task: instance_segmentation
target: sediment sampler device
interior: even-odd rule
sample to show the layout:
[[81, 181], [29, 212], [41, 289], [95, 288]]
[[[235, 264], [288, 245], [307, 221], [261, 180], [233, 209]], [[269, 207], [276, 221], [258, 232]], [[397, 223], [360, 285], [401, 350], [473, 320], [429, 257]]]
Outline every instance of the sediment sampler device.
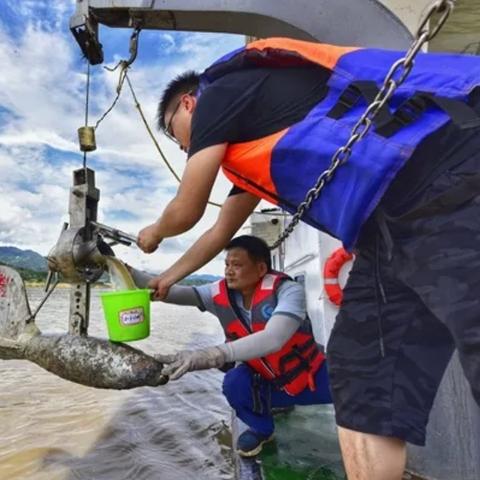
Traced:
[[[58, 241], [48, 256], [49, 272], [44, 299], [33, 313], [30, 307], [24, 283], [19, 274], [9, 267], [0, 266], [0, 359], [23, 359], [28, 360], [65, 379], [85, 385], [99, 388], [126, 389], [143, 386], [155, 386], [165, 384], [168, 379], [161, 372], [163, 365], [152, 357], [139, 350], [128, 345], [88, 336], [91, 285], [105, 272], [106, 255], [113, 255], [112, 243], [133, 244], [136, 239], [132, 236], [97, 222], [97, 208], [100, 192], [95, 186], [94, 172], [86, 167], [73, 171], [73, 185], [70, 191], [69, 213], [71, 221], [64, 225]], [[57, 335], [41, 333], [35, 324], [35, 316], [54, 288], [60, 277], [62, 281], [70, 284], [70, 304], [68, 333]]]

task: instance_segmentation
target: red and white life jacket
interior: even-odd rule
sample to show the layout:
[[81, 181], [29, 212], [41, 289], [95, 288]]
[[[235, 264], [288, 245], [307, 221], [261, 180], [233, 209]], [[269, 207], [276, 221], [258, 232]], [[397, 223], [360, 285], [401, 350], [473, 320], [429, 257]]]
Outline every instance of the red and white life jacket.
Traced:
[[[307, 387], [314, 391], [314, 376], [326, 358], [319, 348], [313, 336], [310, 322], [301, 325], [295, 333], [279, 351], [260, 358], [249, 360], [247, 364], [264, 378], [270, 381], [290, 395], [297, 395]], [[233, 341], [264, 329], [272, 314], [277, 304], [277, 291], [282, 282], [290, 278], [286, 275], [278, 272], [272, 272], [265, 275], [258, 285], [253, 296], [251, 308], [251, 322], [243, 317], [232, 296], [233, 292], [229, 290], [223, 278], [213, 286], [213, 302], [215, 306], [216, 314], [221, 323], [228, 341]]]

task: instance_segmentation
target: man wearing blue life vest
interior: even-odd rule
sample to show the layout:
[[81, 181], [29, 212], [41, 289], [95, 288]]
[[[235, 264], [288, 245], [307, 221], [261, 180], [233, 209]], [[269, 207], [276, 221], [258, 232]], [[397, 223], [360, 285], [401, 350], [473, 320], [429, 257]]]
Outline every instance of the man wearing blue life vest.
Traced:
[[[173, 285], [163, 302], [196, 306], [202, 311], [208, 311], [220, 320], [227, 342], [221, 345], [199, 350], [185, 351], [172, 355], [156, 355], [165, 365], [163, 372], [175, 380], [190, 371], [221, 367], [230, 362], [245, 362], [227, 371], [223, 384], [223, 392], [236, 414], [249, 428], [237, 438], [237, 452], [243, 456], [254, 456], [261, 452], [262, 446], [272, 438], [274, 427], [272, 408], [331, 403], [325, 356], [315, 341], [312, 332], [311, 324], [306, 312], [305, 292], [302, 286], [284, 274], [272, 270], [269, 247], [262, 239], [248, 235], [244, 235], [231, 240], [226, 248], [225, 278], [217, 282], [195, 287]], [[138, 286], [144, 287], [151, 278], [133, 269], [132, 273]]]
[[[423, 446], [429, 413], [443, 374], [455, 348], [476, 401], [480, 404], [480, 197], [480, 57], [464, 55], [418, 53], [412, 71], [375, 118], [371, 130], [354, 146], [350, 159], [338, 168], [302, 220], [342, 241], [346, 249], [355, 249], [356, 257], [327, 349], [330, 379], [343, 455], [348, 477], [360, 480], [400, 480], [406, 460], [405, 441]], [[342, 47], [276, 38], [256, 41], [221, 58], [200, 75], [189, 72], [172, 81], [163, 94], [159, 107], [159, 127], [188, 153], [188, 160], [179, 190], [157, 221], [139, 233], [139, 245], [146, 253], [154, 251], [163, 238], [186, 232], [202, 217], [213, 183], [220, 168], [234, 185], [213, 227], [204, 233], [182, 257], [151, 284], [159, 298], [165, 296], [171, 285], [216, 257], [263, 198], [293, 213], [319, 177], [330, 165], [334, 153], [348, 141], [353, 126], [376, 95], [393, 63], [403, 56], [403, 52]]]

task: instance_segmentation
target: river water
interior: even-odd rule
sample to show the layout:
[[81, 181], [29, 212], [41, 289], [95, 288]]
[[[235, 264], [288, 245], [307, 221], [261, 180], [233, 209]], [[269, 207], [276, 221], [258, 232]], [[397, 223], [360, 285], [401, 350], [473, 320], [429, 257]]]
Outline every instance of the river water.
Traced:
[[[158, 388], [144, 387], [129, 391], [111, 391], [86, 387], [60, 379], [29, 361], [0, 361], [0, 480], [191, 480], [225, 480], [234, 478], [230, 429], [231, 411], [220, 391], [223, 374], [216, 370], [189, 373], [179, 380]], [[278, 417], [276, 441], [268, 446], [261, 460], [265, 478], [269, 480], [305, 479], [312, 480], [328, 480], [344, 478], [331, 406], [300, 407], [292, 413]], [[217, 319], [192, 307], [182, 307], [156, 302], [152, 303], [151, 334], [147, 339], [131, 344], [149, 353], [169, 353], [185, 348], [195, 348], [222, 342], [224, 337]], [[57, 289], [38, 314], [36, 323], [43, 332], [66, 332], [68, 327], [69, 289]], [[98, 289], [93, 289], [89, 335], [107, 337]], [[29, 288], [30, 306], [35, 307], [43, 296], [42, 288]]]
[[[163, 480], [212, 479], [233, 479], [229, 431], [230, 411], [221, 393], [222, 373], [215, 371], [191, 373], [180, 380], [159, 388], [144, 387], [130, 391], [112, 391], [89, 388], [63, 380], [26, 361], [0, 361], [0, 480], [124, 480], [159, 479]], [[152, 308], [152, 332], [149, 338], [132, 344], [148, 352], [171, 352], [181, 348], [211, 344], [223, 340], [223, 335], [214, 317], [192, 308], [153, 303]], [[37, 324], [43, 332], [67, 331], [69, 297], [67, 289], [58, 289], [50, 298], [37, 317]], [[94, 288], [92, 298], [90, 335], [107, 337], [99, 299], [99, 290]], [[35, 306], [44, 293], [40, 288], [29, 289], [30, 303]]]

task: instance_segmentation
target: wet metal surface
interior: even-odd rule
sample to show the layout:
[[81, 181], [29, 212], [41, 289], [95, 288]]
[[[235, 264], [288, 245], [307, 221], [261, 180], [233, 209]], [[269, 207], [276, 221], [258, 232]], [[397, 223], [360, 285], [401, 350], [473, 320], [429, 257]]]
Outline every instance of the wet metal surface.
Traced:
[[0, 359], [23, 359], [28, 360], [65, 379], [88, 386], [100, 388], [126, 389], [142, 386], [156, 386], [165, 384], [168, 380], [161, 372], [163, 365], [152, 357], [126, 344], [111, 342], [105, 339], [81, 335], [41, 333], [35, 325], [31, 317], [24, 285], [18, 273], [11, 268], [0, 266], [0, 273], [2, 285], [0, 300]]

